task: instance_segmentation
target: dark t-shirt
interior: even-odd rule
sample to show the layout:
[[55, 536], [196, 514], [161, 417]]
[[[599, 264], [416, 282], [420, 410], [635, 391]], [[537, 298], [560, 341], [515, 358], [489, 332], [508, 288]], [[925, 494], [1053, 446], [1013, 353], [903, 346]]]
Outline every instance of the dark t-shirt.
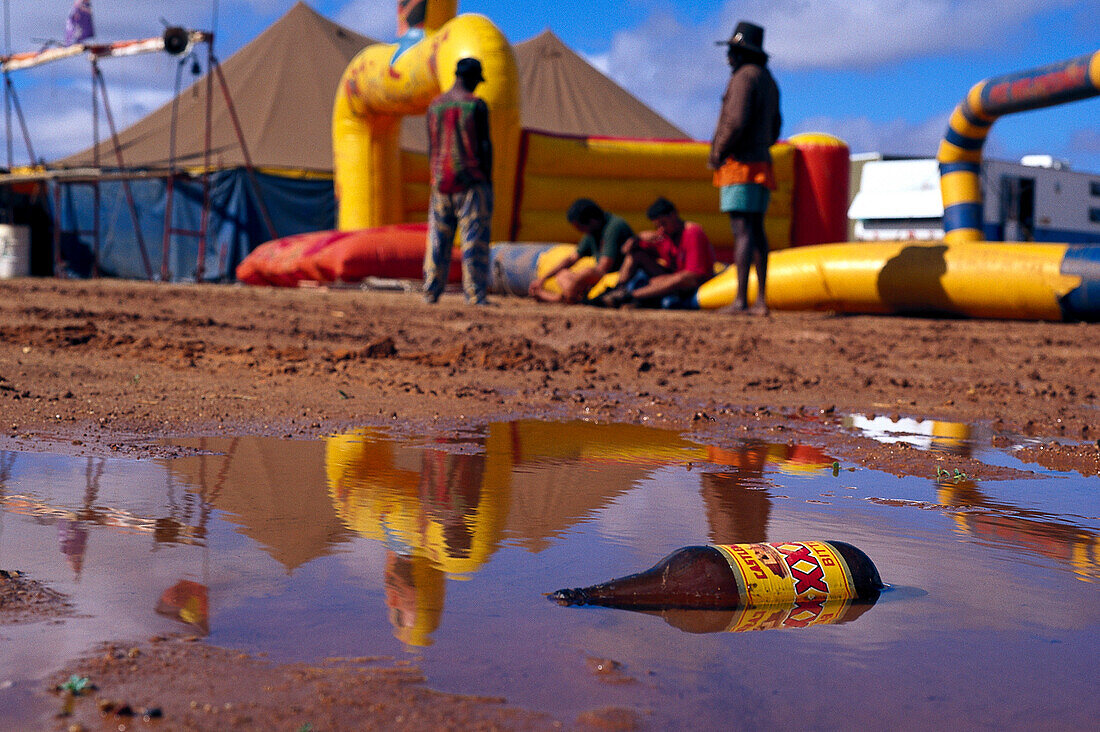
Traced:
[[457, 85], [432, 101], [427, 112], [427, 121], [429, 145], [429, 161], [432, 183], [440, 192], [449, 194], [463, 192], [475, 185], [491, 181], [492, 157], [487, 104], [481, 99]]
[[622, 248], [624, 243], [634, 235], [632, 228], [624, 219], [613, 214], [607, 213], [602, 230], [596, 235], [587, 234], [579, 241], [576, 253], [582, 257], [589, 256], [596, 258], [597, 262], [604, 257], [611, 257], [613, 262], [612, 271], [619, 270], [623, 259]]

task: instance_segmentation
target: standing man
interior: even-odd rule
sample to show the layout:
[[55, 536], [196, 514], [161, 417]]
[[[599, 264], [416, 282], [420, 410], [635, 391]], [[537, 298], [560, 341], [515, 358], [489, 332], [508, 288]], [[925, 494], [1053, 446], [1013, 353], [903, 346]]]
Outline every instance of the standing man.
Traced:
[[762, 48], [764, 28], [744, 21], [738, 23], [731, 38], [717, 43], [728, 47], [728, 59], [732, 72], [723, 100], [721, 112], [711, 147], [709, 163], [714, 172], [714, 184], [720, 188], [721, 210], [729, 214], [735, 245], [735, 261], [738, 273], [738, 292], [731, 310], [738, 312], [748, 311], [748, 285], [750, 268], [756, 267], [758, 291], [752, 313], [768, 315], [765, 297], [768, 252], [769, 248], [764, 226], [764, 217], [772, 190], [776, 188], [769, 147], [778, 140], [781, 123], [779, 91], [776, 83], [766, 66], [768, 57]]
[[492, 172], [492, 146], [490, 138], [488, 106], [472, 92], [484, 80], [481, 63], [475, 58], [463, 58], [457, 62], [455, 83], [449, 91], [437, 97], [430, 103], [427, 114], [430, 174], [430, 204], [427, 247], [424, 264], [424, 292], [427, 303], [435, 303], [444, 290], [448, 276], [456, 228], [461, 232], [463, 287], [467, 302], [485, 306], [488, 300], [490, 224], [493, 209]]

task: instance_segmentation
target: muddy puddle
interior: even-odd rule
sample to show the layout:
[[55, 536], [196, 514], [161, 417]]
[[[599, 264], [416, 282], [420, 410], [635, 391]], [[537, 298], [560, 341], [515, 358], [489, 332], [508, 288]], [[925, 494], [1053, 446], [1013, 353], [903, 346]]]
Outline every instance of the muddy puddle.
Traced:
[[[978, 483], [956, 469], [917, 479], [846, 465], [811, 445], [751, 443], [722, 447], [700, 445], [674, 433], [640, 426], [529, 422], [500, 423], [456, 437], [394, 440], [367, 428], [312, 442], [250, 437], [180, 441], [200, 455], [139, 461], [0, 452], [0, 569], [18, 569], [68, 597], [72, 614], [61, 619], [0, 625], [0, 719], [27, 719], [39, 680], [103, 641], [182, 633], [282, 662], [385, 655], [414, 660], [433, 689], [498, 697], [570, 722], [587, 710], [613, 707], [634, 710], [643, 726], [724, 729], [735, 726], [926, 728], [934, 725], [1087, 728], [1096, 723], [1095, 662], [1100, 645], [1100, 478], [1043, 471], [979, 440], [961, 426], [889, 424], [862, 417], [846, 421], [847, 430], [1033, 471], [1028, 479]], [[647, 613], [554, 606], [543, 594], [643, 570], [680, 545], [836, 538], [859, 546], [874, 560], [890, 590], [863, 611], [808, 617], [780, 613], [716, 612]]]

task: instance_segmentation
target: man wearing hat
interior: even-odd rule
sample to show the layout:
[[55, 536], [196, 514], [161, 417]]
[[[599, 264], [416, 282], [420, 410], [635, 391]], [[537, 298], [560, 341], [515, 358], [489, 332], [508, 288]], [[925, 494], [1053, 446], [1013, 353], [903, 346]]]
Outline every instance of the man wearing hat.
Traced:
[[768, 310], [765, 300], [768, 246], [763, 219], [775, 184], [769, 147], [778, 140], [781, 123], [779, 91], [776, 83], [766, 66], [768, 57], [763, 48], [764, 28], [744, 21], [738, 23], [731, 38], [716, 44], [728, 46], [728, 59], [732, 72], [723, 100], [721, 111], [711, 146], [709, 163], [714, 172], [714, 183], [720, 190], [721, 210], [729, 214], [735, 245], [735, 261], [738, 273], [738, 292], [731, 309], [736, 312], [748, 311], [748, 283], [750, 270], [755, 267], [758, 283], [758, 293], [751, 313], [766, 315]]
[[488, 106], [472, 92], [484, 80], [481, 63], [476, 58], [463, 58], [457, 62], [455, 83], [450, 90], [435, 98], [428, 107], [427, 116], [430, 175], [430, 202], [427, 247], [424, 264], [424, 291], [426, 302], [436, 303], [447, 282], [456, 228], [461, 236], [463, 287], [467, 301], [480, 305], [486, 304], [489, 275], [490, 226], [493, 207], [492, 172], [492, 146], [490, 138]]

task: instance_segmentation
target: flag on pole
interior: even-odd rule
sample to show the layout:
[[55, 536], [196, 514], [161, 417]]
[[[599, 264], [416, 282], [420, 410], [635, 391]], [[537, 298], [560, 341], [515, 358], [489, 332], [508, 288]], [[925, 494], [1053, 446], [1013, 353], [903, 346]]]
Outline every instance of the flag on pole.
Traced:
[[75, 0], [67, 20], [66, 29], [66, 45], [71, 45], [82, 41], [95, 35], [92, 18], [91, 0]]

